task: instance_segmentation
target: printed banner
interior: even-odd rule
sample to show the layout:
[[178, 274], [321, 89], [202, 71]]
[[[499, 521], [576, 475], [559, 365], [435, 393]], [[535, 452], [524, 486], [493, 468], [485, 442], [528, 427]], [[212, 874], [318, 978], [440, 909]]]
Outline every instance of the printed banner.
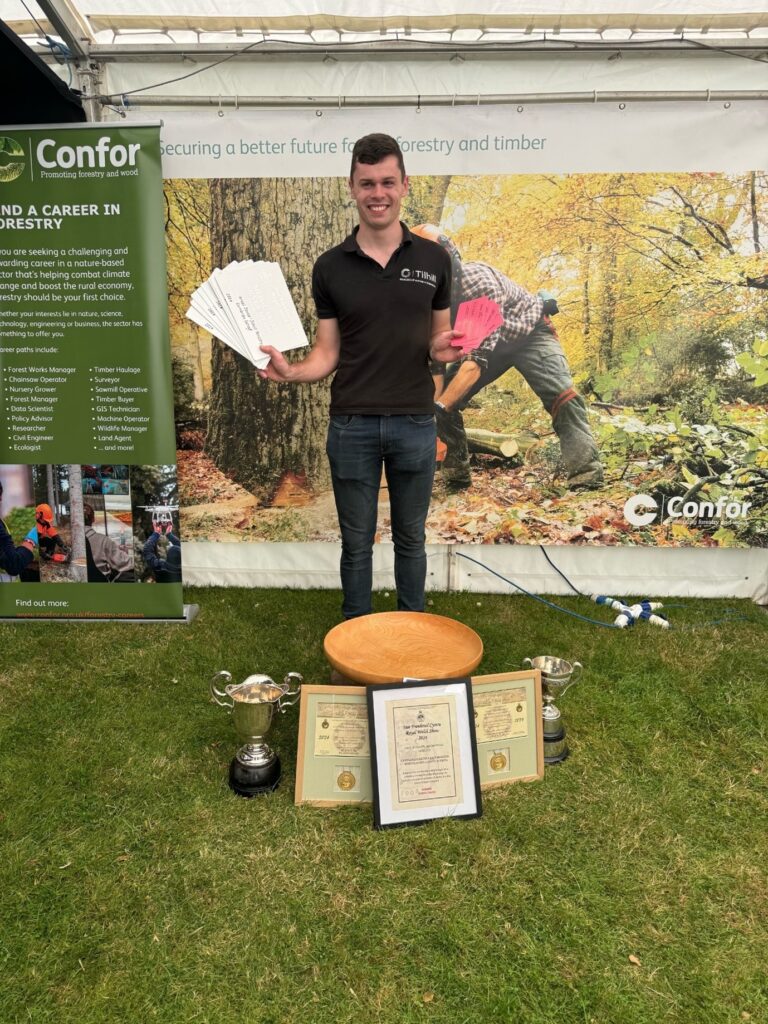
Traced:
[[[172, 339], [178, 359], [176, 389], [181, 497], [186, 536], [202, 541], [336, 541], [338, 536], [325, 454], [329, 383], [281, 387], [260, 381], [248, 363], [185, 318], [191, 293], [215, 268], [244, 259], [279, 261], [310, 339], [316, 323], [309, 283], [316, 256], [341, 241], [357, 220], [346, 184], [353, 140], [370, 131], [385, 131], [400, 139], [411, 184], [402, 212], [410, 225], [430, 224], [454, 260], [454, 303], [489, 296], [504, 310], [504, 323], [470, 357], [480, 357], [482, 376], [438, 422], [438, 469], [427, 529], [428, 543], [502, 543], [732, 547], [764, 546], [768, 480], [768, 256], [768, 104], [656, 103], [412, 110], [264, 111], [218, 116], [164, 114], [163, 140]], [[391, 537], [384, 489], [379, 522], [382, 540]], [[463, 369], [458, 360], [435, 385], [443, 391]], [[521, 308], [541, 310], [533, 327], [516, 318]]]
[[181, 556], [168, 325], [159, 126], [96, 125], [69, 127], [0, 128], [0, 485], [0, 515], [0, 617], [77, 617], [175, 618], [182, 617]]

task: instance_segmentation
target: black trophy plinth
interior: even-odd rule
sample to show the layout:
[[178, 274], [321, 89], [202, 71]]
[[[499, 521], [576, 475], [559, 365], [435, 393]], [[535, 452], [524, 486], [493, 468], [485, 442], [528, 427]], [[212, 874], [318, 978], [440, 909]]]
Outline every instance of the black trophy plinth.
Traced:
[[[559, 719], [555, 722], [548, 722], [545, 718], [544, 727], [543, 745], [544, 761], [545, 765], [551, 765], [563, 762], [568, 758], [570, 752], [566, 740], [565, 727], [560, 723]], [[554, 726], [554, 731], [548, 731], [548, 727]]]
[[248, 798], [272, 792], [278, 787], [281, 777], [281, 763], [279, 758], [276, 754], [273, 760], [264, 765], [246, 765], [235, 756], [230, 765], [229, 776], [229, 787], [239, 796]]

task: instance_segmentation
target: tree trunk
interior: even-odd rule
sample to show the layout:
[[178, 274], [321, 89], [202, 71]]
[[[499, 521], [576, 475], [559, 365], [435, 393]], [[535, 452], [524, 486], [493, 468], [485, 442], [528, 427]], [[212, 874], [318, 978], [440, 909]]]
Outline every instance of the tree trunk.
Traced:
[[203, 402], [206, 396], [205, 381], [205, 373], [202, 338], [199, 331], [195, 331], [195, 345], [194, 352], [195, 356], [194, 363], [194, 388], [195, 400], [198, 402]]
[[592, 316], [590, 286], [591, 258], [591, 243], [581, 240], [580, 250], [582, 254], [580, 260], [582, 281], [582, 328], [584, 352], [592, 364], [592, 340], [591, 336], [592, 326]]
[[46, 467], [46, 490], [47, 502], [53, 511], [56, 507], [54, 488], [54, 481], [53, 466], [49, 464]]
[[87, 582], [87, 575], [85, 541], [85, 530], [83, 516], [83, 501], [82, 474], [81, 465], [69, 465], [70, 530], [72, 545], [72, 555], [70, 575], [73, 582]]
[[[329, 474], [324, 450], [330, 387], [328, 380], [311, 385], [275, 384], [258, 379], [252, 364], [216, 339], [212, 347], [212, 383], [206, 451], [220, 470], [249, 490], [274, 487], [287, 472], [306, 480], [309, 487], [318, 490], [328, 488]], [[354, 211], [344, 179], [218, 179], [211, 182], [211, 256], [213, 266], [223, 267], [232, 260], [249, 259], [279, 262], [310, 342], [314, 335], [315, 312], [311, 294], [311, 275], [314, 259], [327, 249], [343, 240], [355, 223]], [[299, 349], [292, 358], [303, 359], [309, 350]]]
[[617, 242], [615, 225], [623, 222], [620, 197], [624, 176], [620, 174], [609, 177], [603, 205], [607, 222], [607, 235], [599, 260], [600, 282], [599, 309], [600, 325], [598, 340], [597, 369], [601, 372], [607, 372], [613, 364], [615, 324], [618, 301], [618, 263]]
[[757, 205], [756, 172], [752, 171], [750, 175], [750, 209], [752, 228], [753, 247], [755, 254], [759, 254], [761, 250], [758, 209]]
[[426, 223], [439, 225], [442, 215], [445, 198], [451, 181], [451, 175], [444, 176], [426, 176], [409, 179], [409, 193], [403, 202], [402, 207], [404, 218], [411, 227]]
[[54, 501], [51, 507], [57, 518], [61, 515], [62, 504], [61, 487], [61, 473], [66, 471], [66, 467], [58, 466], [53, 476], [53, 491]]

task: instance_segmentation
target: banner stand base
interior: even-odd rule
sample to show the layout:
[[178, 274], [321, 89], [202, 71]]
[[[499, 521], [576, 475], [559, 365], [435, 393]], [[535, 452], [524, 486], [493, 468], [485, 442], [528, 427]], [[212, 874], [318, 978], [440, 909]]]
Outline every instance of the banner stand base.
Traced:
[[91, 624], [100, 623], [156, 624], [160, 623], [179, 624], [189, 624], [196, 618], [199, 612], [200, 606], [196, 604], [185, 604], [183, 608], [184, 614], [182, 618], [153, 618], [95, 617], [91, 619], [80, 617], [51, 616], [7, 617], [0, 617], [0, 623], [33, 623], [43, 621], [47, 623], [58, 622], [75, 622]]

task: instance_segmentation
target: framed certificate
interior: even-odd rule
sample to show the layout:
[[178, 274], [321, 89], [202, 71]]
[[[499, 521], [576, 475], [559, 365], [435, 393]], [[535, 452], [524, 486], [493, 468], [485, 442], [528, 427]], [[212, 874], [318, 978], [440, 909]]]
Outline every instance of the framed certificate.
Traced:
[[[295, 802], [325, 806], [372, 802], [372, 783], [366, 688], [362, 686], [303, 684], [300, 709]], [[472, 677], [474, 717], [481, 789], [543, 779], [544, 772], [540, 672], [529, 670]]]
[[477, 818], [482, 812], [471, 681], [466, 678], [451, 680], [423, 680], [371, 685], [366, 688], [369, 723], [374, 816], [374, 826], [378, 829], [422, 822], [442, 817]]
[[365, 687], [303, 684], [301, 695], [295, 793], [295, 804], [308, 803], [320, 806], [331, 806], [348, 803], [370, 803], [372, 798], [369, 734]]
[[540, 672], [535, 669], [515, 672], [473, 677], [474, 716], [481, 785], [483, 789], [520, 781], [533, 781], [542, 779], [544, 774], [543, 728]]

